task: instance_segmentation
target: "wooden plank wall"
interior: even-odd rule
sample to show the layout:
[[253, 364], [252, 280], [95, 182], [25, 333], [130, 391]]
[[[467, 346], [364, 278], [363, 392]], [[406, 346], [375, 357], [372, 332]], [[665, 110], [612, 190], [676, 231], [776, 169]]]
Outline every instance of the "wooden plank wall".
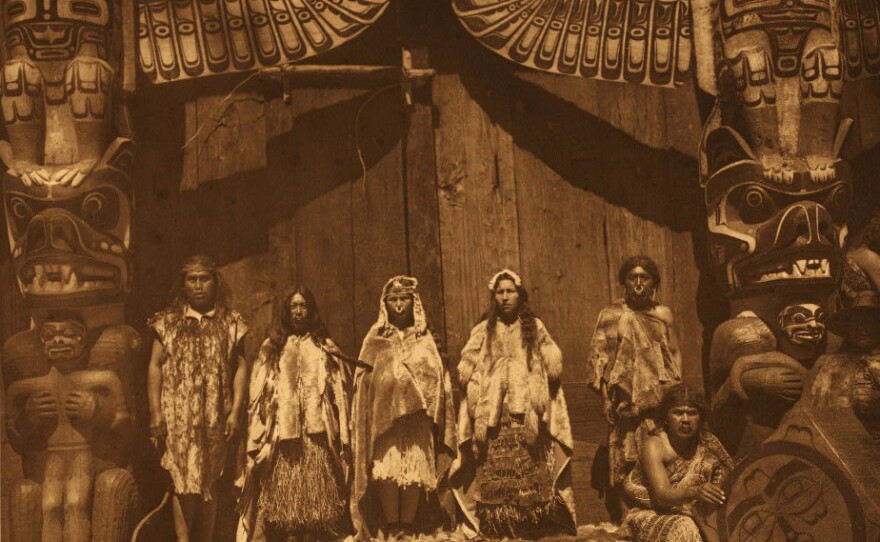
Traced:
[[[271, 324], [272, 303], [285, 288], [302, 281], [314, 290], [331, 333], [343, 349], [354, 354], [376, 315], [380, 290], [389, 276], [409, 272], [419, 276], [432, 325], [445, 335], [452, 364], [490, 298], [485, 283], [502, 266], [521, 270], [536, 310], [563, 349], [565, 388], [576, 442], [574, 473], [580, 523], [598, 522], [608, 517], [589, 481], [595, 455], [607, 432], [597, 397], [587, 389], [585, 367], [588, 345], [599, 310], [622, 294], [615, 275], [623, 258], [644, 252], [656, 259], [663, 274], [659, 300], [674, 307], [689, 382], [700, 384], [707, 339], [727, 310], [710, 278], [703, 275], [705, 218], [695, 159], [705, 101], [690, 86], [673, 91], [553, 77], [525, 71], [488, 53], [463, 33], [443, 2], [420, 28], [385, 23], [385, 31], [409, 27], [405, 42], [426, 47], [438, 74], [430, 88], [416, 92], [415, 104], [406, 111], [399, 90], [339, 85], [294, 88], [286, 104], [277, 83], [255, 81], [243, 89], [234, 109], [218, 115], [223, 121], [196, 134], [202, 120], [216, 118], [218, 105], [240, 78], [149, 89], [136, 96], [131, 105], [139, 143], [135, 224], [135, 292], [129, 304], [129, 321], [141, 328], [146, 317], [163, 306], [181, 260], [195, 251], [216, 255], [232, 291], [234, 305], [245, 313], [253, 330], [247, 349], [252, 356]], [[880, 138], [876, 81], [848, 92], [845, 109], [861, 121], [855, 130], [859, 144], [875, 146]], [[4, 339], [25, 325], [11, 295], [3, 295], [0, 324]], [[351, 49], [335, 58], [340, 62], [395, 62], [395, 57], [350, 59]], [[0, 281], [10, 283], [8, 251], [0, 254]], [[859, 167], [870, 173], [879, 161], [874, 151]], [[187, 153], [180, 150], [194, 135], [201, 152]], [[140, 396], [140, 420], [145, 434], [145, 397]], [[145, 383], [145, 359], [140, 362], [138, 376]], [[145, 485], [147, 503], [158, 489]], [[139, 463], [155, 461], [144, 451]], [[9, 464], [3, 461], [4, 489]]]

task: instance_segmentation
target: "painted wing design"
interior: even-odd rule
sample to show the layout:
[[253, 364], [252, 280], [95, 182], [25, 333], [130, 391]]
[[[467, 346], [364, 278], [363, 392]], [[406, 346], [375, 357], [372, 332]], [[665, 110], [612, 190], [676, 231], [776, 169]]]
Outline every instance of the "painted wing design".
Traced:
[[877, 0], [840, 0], [838, 6], [841, 50], [845, 68], [845, 76], [849, 79], [857, 79], [874, 76], [880, 74], [880, 5]]
[[138, 52], [141, 68], [155, 84], [199, 77], [251, 70], [299, 61], [323, 53], [352, 39], [376, 21], [387, 7], [389, 0], [149, 0], [138, 5]]
[[498, 54], [527, 67], [559, 74], [668, 87], [680, 85], [690, 69], [692, 53], [692, 35], [688, 0], [452, 0], [453, 9], [468, 32], [484, 45]]

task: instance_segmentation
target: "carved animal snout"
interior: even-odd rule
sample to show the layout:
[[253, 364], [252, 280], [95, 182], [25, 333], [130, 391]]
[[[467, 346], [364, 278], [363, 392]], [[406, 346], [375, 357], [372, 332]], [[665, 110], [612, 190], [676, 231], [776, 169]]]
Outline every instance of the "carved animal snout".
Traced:
[[815, 202], [799, 202], [786, 209], [779, 223], [773, 243], [775, 249], [816, 247], [825, 250], [832, 248], [835, 237], [835, 228], [833, 219], [825, 207]]

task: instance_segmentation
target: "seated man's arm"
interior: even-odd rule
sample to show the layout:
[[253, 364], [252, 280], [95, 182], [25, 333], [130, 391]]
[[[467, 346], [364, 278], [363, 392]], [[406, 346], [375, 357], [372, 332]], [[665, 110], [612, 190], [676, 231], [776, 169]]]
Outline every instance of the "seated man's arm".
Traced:
[[660, 509], [670, 510], [699, 499], [716, 504], [724, 504], [724, 492], [716, 485], [709, 483], [696, 486], [678, 488], [672, 485], [669, 481], [664, 463], [664, 456], [674, 454], [670, 446], [659, 436], [651, 436], [645, 442], [640, 455], [640, 463], [647, 482], [648, 489], [653, 503]]

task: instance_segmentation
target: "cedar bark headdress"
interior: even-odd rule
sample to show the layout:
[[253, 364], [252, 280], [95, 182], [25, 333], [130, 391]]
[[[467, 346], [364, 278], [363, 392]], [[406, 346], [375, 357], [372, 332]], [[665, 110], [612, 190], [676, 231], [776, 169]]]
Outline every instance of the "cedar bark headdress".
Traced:
[[387, 297], [394, 294], [400, 295], [405, 294], [411, 295], [413, 300], [413, 309], [414, 327], [418, 335], [422, 335], [426, 332], [428, 327], [425, 312], [418, 291], [418, 280], [414, 277], [401, 275], [392, 278], [384, 285], [380, 301], [379, 316], [377, 324], [382, 334], [387, 335], [390, 330], [388, 325], [389, 321], [387, 309], [385, 303]]

